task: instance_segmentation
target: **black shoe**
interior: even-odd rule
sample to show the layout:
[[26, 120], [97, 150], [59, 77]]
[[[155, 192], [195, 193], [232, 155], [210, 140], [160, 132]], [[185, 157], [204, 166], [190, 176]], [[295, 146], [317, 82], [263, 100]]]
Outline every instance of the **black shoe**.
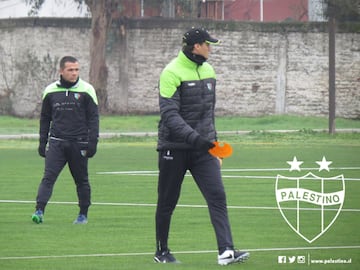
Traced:
[[164, 251], [158, 251], [155, 253], [154, 260], [157, 263], [180, 263], [180, 262], [176, 260], [176, 259], [170, 252], [170, 250], [166, 250]]

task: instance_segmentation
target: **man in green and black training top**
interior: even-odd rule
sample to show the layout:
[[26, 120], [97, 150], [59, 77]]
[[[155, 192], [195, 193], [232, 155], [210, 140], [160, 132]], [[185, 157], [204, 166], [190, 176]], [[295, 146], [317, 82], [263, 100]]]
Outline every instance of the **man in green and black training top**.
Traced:
[[161, 263], [174, 263], [178, 262], [170, 252], [168, 245], [168, 240], [171, 218], [173, 212], [179, 199], [181, 187], [186, 171], [189, 170], [207, 203], [211, 221], [215, 231], [218, 250], [218, 264], [225, 265], [243, 261], [249, 257], [249, 252], [235, 250], [227, 210], [226, 197], [220, 171], [221, 161], [209, 154], [208, 150], [214, 146], [213, 142], [217, 141], [217, 137], [214, 120], [216, 76], [213, 67], [207, 62], [210, 52], [211, 45], [219, 43], [219, 39], [213, 38], [204, 28], [192, 28], [183, 35], [183, 48], [176, 57], [165, 67], [160, 76], [159, 91], [160, 120], [158, 130], [158, 144], [157, 148], [159, 155], [158, 164], [159, 168], [158, 187], [158, 197], [156, 213], [156, 249], [154, 261]]
[[87, 217], [89, 207], [91, 203], [91, 190], [88, 177], [88, 159], [95, 155], [97, 148], [99, 129], [99, 124], [98, 103], [96, 93], [93, 86], [79, 78], [79, 63], [77, 59], [71, 56], [65, 56], [60, 61], [60, 79], [46, 87], [43, 93], [40, 120], [40, 135], [38, 151], [39, 155], [45, 158], [45, 165], [44, 174], [38, 189], [35, 212], [32, 216], [32, 220], [38, 224], [43, 222], [45, 208], [52, 194], [54, 185], [60, 173], [67, 163], [75, 183], [78, 197], [78, 202], [80, 211], [73, 224], [86, 224], [88, 220]]

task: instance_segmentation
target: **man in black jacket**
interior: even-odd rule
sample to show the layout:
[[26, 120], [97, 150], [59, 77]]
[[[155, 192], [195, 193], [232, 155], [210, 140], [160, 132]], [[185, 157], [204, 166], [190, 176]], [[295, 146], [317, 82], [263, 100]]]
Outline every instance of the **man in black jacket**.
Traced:
[[43, 222], [43, 217], [46, 206], [52, 194], [53, 188], [59, 174], [67, 163], [76, 185], [79, 206], [80, 210], [74, 224], [87, 224], [87, 219], [88, 209], [90, 205], [91, 190], [88, 178], [88, 159], [94, 156], [96, 152], [99, 132], [99, 126], [98, 103], [96, 93], [93, 87], [88, 83], [79, 78], [79, 63], [77, 59], [71, 56], [64, 56], [60, 62], [60, 79], [46, 87], [42, 99], [42, 106], [40, 120], [40, 135], [38, 152], [40, 156], [45, 157], [45, 166], [44, 175], [38, 189], [35, 212], [32, 216], [32, 220], [38, 224]]
[[161, 116], [158, 133], [159, 170], [158, 187], [158, 199], [156, 213], [156, 244], [157, 249], [154, 258], [155, 262], [168, 263], [178, 262], [170, 252], [168, 245], [168, 239], [171, 217], [179, 198], [181, 187], [186, 171], [190, 171], [207, 203], [212, 223], [215, 231], [219, 253], [218, 258], [218, 264], [223, 265], [242, 261], [249, 257], [249, 252], [235, 251], [227, 212], [226, 197], [220, 171], [220, 160], [210, 155], [208, 150], [214, 146], [213, 142], [217, 140], [214, 119], [216, 77], [214, 70], [210, 64], [206, 62], [210, 52], [210, 44], [218, 44], [219, 40], [212, 38], [205, 29], [193, 28], [183, 35], [183, 50], [179, 52], [178, 56], [169, 63], [161, 73], [159, 85], [160, 91], [159, 98], [160, 112]]

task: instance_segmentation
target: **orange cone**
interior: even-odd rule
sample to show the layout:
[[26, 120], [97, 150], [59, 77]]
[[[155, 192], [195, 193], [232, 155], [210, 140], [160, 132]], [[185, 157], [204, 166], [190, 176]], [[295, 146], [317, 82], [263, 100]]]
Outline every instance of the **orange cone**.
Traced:
[[215, 157], [222, 158], [226, 158], [232, 155], [233, 150], [230, 144], [223, 142], [225, 143], [217, 142], [218, 141], [214, 142], [215, 147], [209, 149], [209, 153]]

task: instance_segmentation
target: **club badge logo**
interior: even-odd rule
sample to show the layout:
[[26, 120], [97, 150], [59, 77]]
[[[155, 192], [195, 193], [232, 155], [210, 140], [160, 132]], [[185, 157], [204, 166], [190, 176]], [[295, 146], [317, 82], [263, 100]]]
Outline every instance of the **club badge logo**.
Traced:
[[81, 96], [82, 95], [78, 93], [74, 93], [74, 96], [76, 100], [79, 100]]
[[[277, 175], [276, 179], [275, 190], [277, 204], [282, 216], [289, 226], [301, 237], [308, 242], [311, 243], [317, 239], [327, 231], [336, 220], [342, 209], [345, 197], [345, 185], [344, 176], [340, 175], [328, 177], [321, 177], [309, 172], [301, 177], [292, 177]], [[287, 162], [291, 167], [288, 171], [301, 171], [300, 166], [303, 162], [294, 157], [292, 161]], [[329, 166], [332, 162], [323, 157], [322, 161], [315, 162], [319, 165], [319, 172], [325, 170], [330, 172]]]

